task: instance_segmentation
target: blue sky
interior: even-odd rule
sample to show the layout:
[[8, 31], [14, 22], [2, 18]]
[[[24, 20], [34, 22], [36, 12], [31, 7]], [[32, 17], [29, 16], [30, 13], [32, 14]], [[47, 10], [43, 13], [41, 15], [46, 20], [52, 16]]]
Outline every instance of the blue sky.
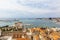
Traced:
[[60, 17], [60, 0], [0, 0], [0, 18], [41, 18], [48, 17], [46, 18], [51, 17]]

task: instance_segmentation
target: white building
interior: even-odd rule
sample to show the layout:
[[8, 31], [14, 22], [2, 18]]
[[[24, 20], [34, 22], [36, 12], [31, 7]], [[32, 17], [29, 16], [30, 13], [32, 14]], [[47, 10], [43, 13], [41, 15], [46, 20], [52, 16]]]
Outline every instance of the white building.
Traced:
[[13, 25], [13, 26], [18, 28], [22, 28], [23, 26], [22, 22], [18, 22]]
[[31, 40], [32, 33], [30, 32], [25, 33], [27, 34], [28, 38], [30, 38], [30, 40]]
[[0, 37], [1, 40], [12, 40], [12, 36], [2, 36], [4, 37]]
[[54, 28], [50, 28], [50, 30], [56, 31], [60, 31], [60, 28], [56, 28], [58, 27]]
[[0, 37], [1, 35], [1, 28], [0, 30]]

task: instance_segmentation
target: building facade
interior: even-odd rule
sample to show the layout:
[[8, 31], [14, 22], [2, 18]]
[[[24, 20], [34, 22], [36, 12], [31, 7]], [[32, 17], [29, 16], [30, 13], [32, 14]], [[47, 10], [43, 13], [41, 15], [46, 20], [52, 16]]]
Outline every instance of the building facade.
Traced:
[[0, 28], [0, 35], [1, 37], [1, 32], [2, 32]]

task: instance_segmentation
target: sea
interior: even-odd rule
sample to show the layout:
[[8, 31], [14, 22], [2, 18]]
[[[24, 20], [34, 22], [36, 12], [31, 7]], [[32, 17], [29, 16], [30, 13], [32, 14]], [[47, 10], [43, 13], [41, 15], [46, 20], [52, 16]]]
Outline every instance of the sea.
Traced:
[[22, 22], [24, 24], [29, 24], [31, 25], [26, 25], [24, 26], [28, 28], [35, 27], [60, 27], [60, 24], [57, 24], [50, 20], [46, 19], [42, 19], [30, 18], [25, 18], [13, 19], [9, 18], [11, 19], [4, 19], [2, 20], [1, 18], [0, 23], [0, 27], [6, 26], [7, 25], [12, 26], [10, 25], [14, 25], [14, 23], [18, 22]]

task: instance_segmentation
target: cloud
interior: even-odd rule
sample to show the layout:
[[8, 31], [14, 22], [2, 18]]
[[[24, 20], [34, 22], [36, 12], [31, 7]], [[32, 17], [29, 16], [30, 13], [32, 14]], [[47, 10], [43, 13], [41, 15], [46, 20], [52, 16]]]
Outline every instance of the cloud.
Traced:
[[57, 0], [19, 0], [19, 2], [20, 4], [32, 7], [37, 8], [44, 8], [48, 9], [46, 8], [51, 9], [55, 9], [56, 7], [60, 7], [59, 3], [60, 5], [60, 0], [55, 1]]
[[[19, 5], [16, 0], [16, 2], [14, 2], [15, 0], [13, 1], [12, 0], [9, 1], [9, 0], [4, 1], [4, 0], [0, 1], [2, 3], [0, 4], [0, 9], [6, 10], [5, 9], [8, 9], [8, 10], [20, 10], [20, 11], [27, 11], [27, 12], [32, 12], [32, 13], [39, 13], [39, 12], [42, 13], [44, 11], [44, 14], [45, 12], [50, 12], [50, 10], [46, 10], [46, 9], [44, 10], [44, 9], [31, 8], [32, 7], [24, 6], [24, 5]], [[12, 2], [11, 1], [12, 1]]]
[[[60, 16], [59, 12], [60, 14], [60, 0], [0, 0], [0, 17], [12, 17], [10, 16], [16, 17], [46, 17], [44, 16], [48, 17], [56, 17], [56, 16], [60, 17], [59, 14]], [[2, 10], [2, 11], [1, 12], [1, 10]], [[2, 15], [1, 16], [1, 14], [2, 14]], [[6, 15], [3, 15], [4, 14]], [[53, 14], [54, 14], [54, 15], [53, 16]], [[55, 16], [55, 14], [56, 14], [56, 15]], [[17, 16], [17, 15], [18, 15], [19, 16]], [[48, 16], [48, 15], [49, 15], [50, 16]]]
[[0, 15], [0, 19], [1, 17], [4, 18], [33, 18], [37, 15], [30, 12], [23, 11], [15, 10], [0, 10], [0, 13], [3, 13], [1, 14]]

